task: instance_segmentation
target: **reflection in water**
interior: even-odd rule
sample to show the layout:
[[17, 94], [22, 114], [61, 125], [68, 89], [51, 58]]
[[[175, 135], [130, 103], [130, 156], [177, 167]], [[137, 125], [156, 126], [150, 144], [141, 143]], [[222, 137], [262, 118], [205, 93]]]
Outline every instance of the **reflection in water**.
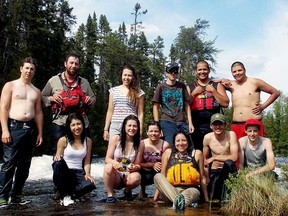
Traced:
[[[52, 176], [52, 170], [51, 166], [52, 162], [52, 156], [43, 155], [43, 156], [33, 158], [29, 177], [24, 188], [24, 193], [28, 198], [32, 200], [32, 203], [24, 206], [10, 206], [6, 209], [0, 209], [0, 215], [29, 215], [33, 216], [46, 215], [89, 215], [118, 216], [123, 215], [127, 216], [144, 215], [146, 216], [151, 215], [159, 216], [176, 215], [203, 216], [210, 215], [223, 215], [219, 209], [220, 208], [219, 204], [214, 203], [210, 204], [206, 203], [201, 205], [197, 208], [187, 208], [183, 213], [175, 212], [172, 208], [172, 204], [156, 203], [148, 201], [139, 201], [127, 202], [123, 201], [112, 204], [107, 204], [104, 202], [100, 202], [106, 195], [102, 178], [103, 170], [104, 166], [103, 159], [93, 159], [91, 173], [96, 180], [96, 189], [91, 193], [91, 197], [84, 202], [79, 202], [74, 205], [66, 207], [59, 205], [59, 201], [53, 201], [50, 197], [52, 194], [53, 189]], [[154, 186], [147, 186], [147, 192], [149, 196], [152, 196], [154, 192]], [[115, 195], [120, 198], [123, 194], [123, 190], [116, 190]], [[133, 192], [133, 194], [137, 194], [140, 188], [136, 188]]]

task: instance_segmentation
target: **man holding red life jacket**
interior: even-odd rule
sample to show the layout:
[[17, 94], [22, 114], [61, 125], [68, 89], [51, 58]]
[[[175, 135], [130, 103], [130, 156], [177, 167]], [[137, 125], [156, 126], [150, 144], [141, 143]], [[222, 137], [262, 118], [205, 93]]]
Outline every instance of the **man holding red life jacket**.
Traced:
[[89, 132], [88, 128], [89, 124], [86, 114], [87, 110], [92, 107], [96, 100], [95, 94], [94, 94], [88, 81], [84, 78], [79, 75], [79, 57], [74, 54], [69, 54], [64, 63], [65, 71], [56, 75], [49, 79], [46, 85], [42, 91], [42, 99], [46, 107], [51, 106], [53, 115], [52, 130], [53, 150], [53, 154], [56, 152], [58, 139], [66, 134], [65, 124], [67, 117], [70, 112], [79, 112], [83, 115], [85, 122], [86, 129], [89, 136]]
[[191, 112], [195, 131], [191, 134], [194, 148], [203, 151], [203, 139], [206, 134], [212, 131], [210, 127], [210, 120], [212, 115], [216, 113], [220, 113], [222, 107], [226, 108], [229, 104], [229, 99], [223, 85], [219, 83], [211, 81], [209, 77], [210, 69], [209, 65], [205, 60], [201, 60], [196, 64], [195, 73], [198, 80], [195, 82], [187, 86], [188, 93], [192, 96]]

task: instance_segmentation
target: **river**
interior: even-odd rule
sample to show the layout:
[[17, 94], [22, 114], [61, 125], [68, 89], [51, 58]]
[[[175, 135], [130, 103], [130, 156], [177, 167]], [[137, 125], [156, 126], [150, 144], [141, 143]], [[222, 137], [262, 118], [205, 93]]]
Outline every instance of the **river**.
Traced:
[[[10, 206], [4, 209], [0, 209], [0, 215], [29, 215], [33, 216], [46, 215], [81, 215], [118, 216], [123, 215], [127, 216], [144, 215], [146, 216], [151, 215], [155, 216], [178, 215], [204, 216], [209, 215], [224, 215], [220, 210], [220, 205], [216, 203], [208, 203], [202, 204], [197, 208], [188, 208], [183, 212], [176, 212], [172, 209], [171, 204], [159, 203], [155, 203], [148, 200], [142, 201], [137, 200], [130, 202], [121, 201], [114, 204], [107, 204], [101, 200], [106, 197], [106, 195], [102, 178], [104, 166], [103, 158], [94, 158], [92, 163], [91, 172], [92, 176], [96, 179], [96, 189], [90, 194], [90, 198], [84, 201], [77, 202], [76, 204], [66, 207], [60, 205], [59, 201], [55, 201], [50, 198], [53, 190], [52, 175], [52, 170], [51, 166], [52, 160], [52, 156], [44, 155], [40, 157], [33, 157], [28, 180], [27, 180], [23, 191], [27, 198], [31, 199], [32, 202], [24, 206]], [[154, 185], [147, 187], [147, 194], [152, 196], [154, 191]], [[123, 191], [116, 190], [115, 192], [116, 197], [122, 196]], [[288, 163], [288, 158], [279, 160], [281, 164]], [[139, 188], [133, 190], [134, 195], [139, 192]]]

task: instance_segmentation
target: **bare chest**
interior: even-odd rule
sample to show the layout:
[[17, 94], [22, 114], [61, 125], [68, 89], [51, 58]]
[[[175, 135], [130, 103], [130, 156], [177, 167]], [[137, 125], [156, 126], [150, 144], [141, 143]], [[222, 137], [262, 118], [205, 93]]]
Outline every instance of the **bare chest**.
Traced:
[[23, 100], [36, 101], [38, 96], [37, 93], [32, 87], [28, 86], [16, 85], [13, 90], [12, 97], [15, 100]]

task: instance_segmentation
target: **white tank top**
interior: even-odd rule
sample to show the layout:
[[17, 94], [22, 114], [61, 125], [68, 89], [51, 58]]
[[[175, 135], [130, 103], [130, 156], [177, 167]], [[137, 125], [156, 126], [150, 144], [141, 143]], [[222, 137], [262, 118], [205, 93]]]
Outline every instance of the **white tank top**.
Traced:
[[69, 169], [83, 169], [83, 160], [85, 157], [87, 153], [87, 148], [86, 139], [85, 139], [83, 144], [83, 148], [79, 150], [77, 150], [73, 149], [70, 143], [68, 141], [66, 147], [64, 150], [64, 155], [63, 157], [66, 162], [67, 165]]

